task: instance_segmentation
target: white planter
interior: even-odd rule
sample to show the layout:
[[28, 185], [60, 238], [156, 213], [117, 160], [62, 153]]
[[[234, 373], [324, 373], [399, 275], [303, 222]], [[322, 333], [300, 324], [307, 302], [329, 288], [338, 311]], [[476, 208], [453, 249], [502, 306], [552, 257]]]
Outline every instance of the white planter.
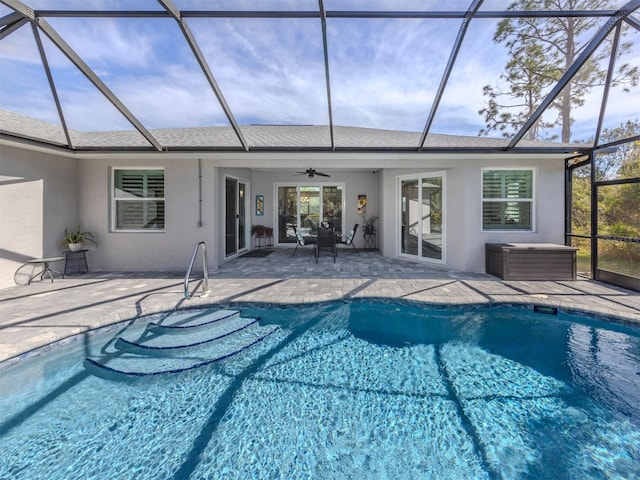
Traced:
[[83, 247], [83, 243], [69, 243], [68, 246], [69, 250], [74, 252], [77, 251], [81, 250]]

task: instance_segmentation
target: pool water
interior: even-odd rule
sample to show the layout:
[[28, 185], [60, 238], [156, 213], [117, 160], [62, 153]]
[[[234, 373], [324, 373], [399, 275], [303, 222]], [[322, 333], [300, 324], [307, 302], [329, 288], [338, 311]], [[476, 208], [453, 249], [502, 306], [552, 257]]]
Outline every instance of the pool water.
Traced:
[[242, 353], [210, 365], [176, 374], [146, 377], [133, 380], [100, 378], [85, 371], [82, 360], [108, 355], [116, 335], [137, 335], [148, 321], [166, 320], [166, 314], [146, 317], [112, 331], [90, 337], [0, 370], [0, 479], [248, 479], [404, 479], [417, 478], [452, 479], [640, 479], [640, 328], [566, 315], [544, 315], [523, 307], [506, 307], [437, 309], [406, 303], [366, 301], [281, 308], [240, 307], [242, 317], [260, 318], [260, 325], [279, 325], [271, 335]]

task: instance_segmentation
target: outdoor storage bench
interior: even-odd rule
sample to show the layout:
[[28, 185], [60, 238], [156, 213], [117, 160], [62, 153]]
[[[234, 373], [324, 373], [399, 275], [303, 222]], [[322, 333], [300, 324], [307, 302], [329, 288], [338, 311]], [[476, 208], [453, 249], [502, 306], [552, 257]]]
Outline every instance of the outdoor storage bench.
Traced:
[[529, 244], [521, 243], [486, 243], [486, 273], [494, 275], [504, 280], [576, 280], [577, 248], [563, 245], [544, 243]]

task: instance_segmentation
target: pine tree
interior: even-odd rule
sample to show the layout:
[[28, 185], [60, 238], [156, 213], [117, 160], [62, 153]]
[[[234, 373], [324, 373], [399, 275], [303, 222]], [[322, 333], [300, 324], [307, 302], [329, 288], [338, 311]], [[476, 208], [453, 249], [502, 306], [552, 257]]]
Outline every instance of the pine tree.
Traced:
[[[480, 135], [486, 135], [493, 131], [500, 131], [504, 137], [510, 137], [520, 129], [544, 98], [551, 88], [564, 74], [587, 45], [590, 38], [602, 22], [602, 18], [592, 17], [558, 17], [506, 18], [500, 22], [494, 36], [494, 42], [506, 44], [509, 60], [501, 77], [508, 85], [506, 91], [496, 86], [487, 85], [483, 89], [484, 96], [488, 97], [487, 106], [479, 111], [486, 123], [486, 127], [480, 131]], [[558, 140], [554, 137], [545, 137], [545, 130], [558, 125], [562, 127], [561, 142], [571, 142], [572, 108], [583, 105], [586, 95], [592, 87], [604, 84], [611, 48], [609, 40], [593, 53], [587, 62], [550, 106], [548, 110], [527, 133], [526, 138], [532, 140], [537, 139]], [[611, 0], [544, 0], [542, 8], [539, 0], [517, 0], [508, 9], [514, 11], [539, 9], [565, 11], [569, 10], [614, 9]], [[638, 68], [625, 64], [618, 66], [612, 82], [613, 86], [622, 85], [625, 90], [637, 85], [640, 73]], [[633, 44], [621, 41], [617, 51], [618, 57], [628, 51]]]

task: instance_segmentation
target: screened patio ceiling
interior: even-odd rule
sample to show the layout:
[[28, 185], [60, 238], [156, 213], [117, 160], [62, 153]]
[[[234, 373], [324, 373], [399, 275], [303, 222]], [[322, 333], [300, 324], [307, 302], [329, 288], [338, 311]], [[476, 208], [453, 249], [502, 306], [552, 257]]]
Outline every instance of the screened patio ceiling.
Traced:
[[620, 126], [640, 118], [640, 0], [431, 0], [29, 0], [0, 0], [0, 137], [78, 151], [262, 151], [266, 150], [371, 151], [518, 152], [583, 153], [640, 136]]

